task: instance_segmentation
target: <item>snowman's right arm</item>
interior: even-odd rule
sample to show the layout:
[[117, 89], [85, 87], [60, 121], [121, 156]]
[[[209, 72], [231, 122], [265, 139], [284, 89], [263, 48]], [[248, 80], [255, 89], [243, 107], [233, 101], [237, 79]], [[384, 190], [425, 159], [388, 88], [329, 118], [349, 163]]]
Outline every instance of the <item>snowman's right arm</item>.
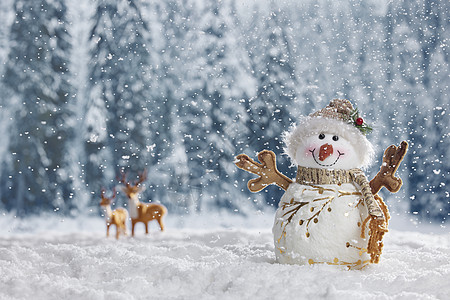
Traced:
[[236, 157], [235, 164], [237, 167], [251, 173], [258, 175], [260, 177], [250, 180], [248, 184], [249, 191], [256, 192], [260, 191], [270, 184], [275, 184], [286, 190], [293, 181], [287, 177], [279, 172], [276, 166], [276, 157], [274, 152], [268, 150], [264, 150], [258, 153], [258, 160], [262, 163], [257, 163], [246, 155], [245, 154], [241, 154]]

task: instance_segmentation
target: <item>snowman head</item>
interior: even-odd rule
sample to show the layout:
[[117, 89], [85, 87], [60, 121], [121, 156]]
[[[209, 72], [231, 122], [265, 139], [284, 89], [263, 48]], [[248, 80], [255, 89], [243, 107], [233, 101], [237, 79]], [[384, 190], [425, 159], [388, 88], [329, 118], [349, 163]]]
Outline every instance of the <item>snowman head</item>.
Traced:
[[343, 169], [362, 168], [368, 166], [372, 159], [374, 152], [372, 144], [365, 138], [365, 133], [370, 129], [357, 114], [357, 112], [348, 100], [338, 100], [336, 99], [331, 101], [327, 107], [304, 118], [288, 132], [284, 136], [286, 146], [285, 150], [291, 159], [293, 163], [303, 167], [333, 169]]

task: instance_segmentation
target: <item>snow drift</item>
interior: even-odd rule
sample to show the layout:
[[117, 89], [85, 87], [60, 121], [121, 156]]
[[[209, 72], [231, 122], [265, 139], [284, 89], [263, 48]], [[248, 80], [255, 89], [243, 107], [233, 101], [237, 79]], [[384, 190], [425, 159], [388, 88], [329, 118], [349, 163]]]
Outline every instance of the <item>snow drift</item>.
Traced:
[[[0, 244], [0, 299], [259, 299], [445, 299], [450, 293], [449, 281], [450, 277], [450, 236], [448, 232], [432, 234], [391, 229], [385, 239], [385, 247], [380, 264], [372, 265], [361, 271], [349, 271], [332, 266], [323, 265], [305, 266], [278, 264], [275, 260], [270, 223], [262, 229], [243, 227], [237, 221], [234, 228], [199, 229], [200, 225], [192, 228], [176, 229], [174, 220], [169, 220], [169, 229], [162, 233], [157, 231], [157, 225], [151, 226], [149, 236], [144, 236], [143, 228], [136, 228], [136, 238], [127, 237], [119, 240], [105, 237], [103, 220], [97, 218], [90, 220], [67, 220], [51, 227], [40, 227], [31, 221], [30, 227], [19, 229], [21, 222], [3, 217]], [[53, 224], [47, 220], [46, 226]]]

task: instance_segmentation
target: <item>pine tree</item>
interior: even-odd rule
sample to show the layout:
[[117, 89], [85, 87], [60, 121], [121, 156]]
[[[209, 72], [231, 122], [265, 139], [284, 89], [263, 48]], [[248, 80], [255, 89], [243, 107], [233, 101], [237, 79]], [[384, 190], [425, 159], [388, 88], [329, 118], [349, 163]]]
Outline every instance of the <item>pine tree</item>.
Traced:
[[[0, 131], [5, 138], [0, 146], [0, 197], [4, 208], [27, 214], [31, 206], [51, 210], [58, 207], [66, 212], [85, 210], [88, 204], [83, 195], [99, 192], [101, 187], [115, 184], [115, 177], [120, 169], [128, 170], [130, 178], [146, 167], [149, 173], [143, 198], [166, 203], [172, 212], [205, 211], [213, 209], [242, 210], [243, 198], [264, 199], [270, 205], [275, 205], [283, 193], [276, 187], [267, 188], [267, 193], [251, 194], [246, 189], [247, 174], [238, 170], [233, 163], [234, 156], [242, 152], [253, 156], [262, 149], [276, 150], [280, 170], [290, 177], [296, 176], [283, 155], [282, 132], [301, 115], [306, 115], [322, 107], [335, 97], [351, 98], [375, 129], [370, 139], [378, 148], [378, 163], [384, 148], [406, 138], [411, 146], [399, 172], [404, 182], [401, 192], [388, 199], [389, 204], [409, 210], [427, 218], [446, 220], [449, 210], [449, 166], [445, 156], [448, 148], [448, 56], [449, 27], [447, 2], [432, 0], [405, 1], [384, 3], [373, 0], [336, 3], [330, 0], [287, 2], [264, 1], [235, 7], [235, 0], [212, 1], [184, 0], [151, 1], [145, 0], [102, 0], [71, 4], [70, 34], [78, 35], [70, 40], [67, 31], [66, 11], [63, 0], [5, 0], [0, 3]], [[80, 42], [80, 35], [91, 36], [87, 43]], [[378, 171], [379, 164], [375, 163], [372, 171]], [[96, 199], [91, 204], [99, 207]]]
[[183, 124], [184, 140], [187, 155], [190, 174], [190, 187], [193, 198], [198, 199], [197, 210], [208, 210], [212, 207], [237, 210], [236, 197], [232, 197], [236, 192], [235, 181], [238, 177], [233, 161], [237, 151], [243, 145], [235, 145], [239, 138], [240, 130], [245, 131], [245, 119], [247, 114], [242, 99], [249, 98], [251, 92], [244, 84], [252, 82], [248, 70], [249, 62], [245, 60], [245, 52], [240, 52], [238, 45], [234, 5], [234, 1], [208, 1], [204, 6], [199, 8], [198, 27], [197, 32], [191, 33], [194, 38], [188, 46], [193, 49], [187, 54], [193, 56], [187, 69], [185, 81], [189, 83], [185, 90], [185, 96], [180, 111], [183, 119], [187, 121]]
[[[417, 55], [418, 60], [414, 66], [416, 71], [406, 77], [410, 83], [418, 80], [424, 92], [416, 98], [418, 113], [411, 125], [419, 125], [419, 128], [411, 132], [411, 138], [414, 148], [413, 156], [409, 159], [411, 170], [409, 192], [411, 196], [410, 208], [412, 212], [417, 212], [422, 218], [438, 220], [443, 222], [447, 219], [450, 208], [450, 198], [447, 187], [449, 183], [449, 165], [445, 153], [449, 146], [449, 119], [448, 114], [450, 107], [448, 99], [449, 95], [449, 87], [443, 82], [448, 82], [448, 50], [446, 54], [447, 42], [450, 38], [448, 31], [448, 15], [449, 5], [440, 1], [428, 0], [419, 1], [419, 10], [416, 5], [412, 6], [406, 2], [402, 5], [402, 12], [406, 11], [410, 19], [403, 20], [410, 26], [410, 31], [415, 40], [413, 55]], [[429, 101], [421, 101], [424, 97]], [[404, 72], [409, 75], [408, 70]]]
[[[251, 99], [248, 105], [249, 112], [248, 127], [250, 131], [248, 145], [257, 152], [266, 149], [271, 149], [277, 154], [279, 168], [282, 173], [293, 176], [288, 168], [290, 164], [286, 157], [281, 155], [283, 151], [282, 134], [295, 121], [293, 117], [299, 115], [299, 105], [296, 92], [297, 80], [294, 73], [295, 65], [291, 47], [290, 35], [285, 31], [290, 22], [285, 16], [282, 11], [275, 6], [268, 17], [264, 20], [258, 40], [259, 42], [253, 51], [252, 59], [258, 88], [256, 96]], [[270, 204], [276, 204], [281, 197], [282, 192], [275, 188], [266, 191], [266, 201]]]
[[18, 214], [40, 209], [47, 210], [59, 208], [70, 208], [70, 203], [65, 207], [65, 202], [71, 190], [69, 182], [63, 171], [64, 151], [66, 140], [71, 130], [65, 123], [67, 115], [65, 109], [72, 89], [68, 81], [67, 61], [70, 50], [69, 38], [66, 28], [66, 7], [62, 1], [54, 0], [26, 1], [15, 0], [14, 7], [16, 14], [16, 19], [11, 28], [11, 48], [5, 71], [4, 84], [14, 92], [13, 100], [9, 103], [14, 110], [14, 123], [11, 130], [12, 140], [9, 147], [13, 158], [11, 192], [14, 196], [15, 208]]
[[[4, 80], [0, 80], [0, 134], [3, 138], [0, 147], [0, 208], [4, 208], [4, 204], [10, 205], [12, 203], [7, 203], [10, 196], [8, 187], [10, 184], [8, 176], [11, 165], [11, 157], [8, 153], [9, 143], [11, 138], [10, 131], [12, 120], [10, 113], [12, 109], [8, 102], [11, 97], [11, 92], [4, 84]], [[13, 2], [12, 0], [8, 0], [0, 2], [0, 78], [4, 78], [4, 69], [8, 56], [8, 51], [10, 44], [10, 28], [14, 19]]]
[[444, 60], [445, 54], [441, 51], [445, 44], [445, 28], [448, 23], [442, 13], [444, 4], [429, 0], [423, 0], [413, 3], [403, 1], [395, 4], [391, 3], [386, 17], [388, 61], [387, 81], [392, 92], [389, 98], [394, 102], [388, 123], [388, 127], [393, 129], [389, 138], [402, 138], [406, 135], [410, 143], [410, 149], [405, 159], [405, 165], [409, 172], [404, 188], [405, 194], [410, 200], [410, 211], [424, 218], [432, 218], [443, 220], [447, 217], [449, 200], [444, 191], [448, 174], [445, 170], [445, 161], [442, 154], [446, 140], [445, 136], [448, 131], [448, 117], [446, 121], [446, 111], [448, 111], [448, 87], [445, 87], [443, 75], [448, 67]]
[[85, 148], [89, 158], [86, 166], [87, 174], [87, 182], [92, 192], [99, 192], [102, 186], [113, 180], [121, 170], [130, 171], [134, 174], [142, 171], [154, 162], [148, 148], [152, 143], [152, 133], [149, 128], [149, 110], [153, 101], [151, 93], [150, 78], [151, 74], [150, 61], [146, 35], [149, 30], [141, 15], [139, 1], [126, 1], [99, 0], [97, 4], [91, 36], [92, 47], [91, 52], [92, 62], [90, 66], [90, 82], [88, 86], [91, 92], [86, 117], [86, 138], [88, 142]]
[[163, 202], [171, 212], [185, 213], [192, 210], [193, 201], [189, 195], [189, 172], [187, 164], [187, 157], [182, 139], [181, 124], [178, 113], [179, 103], [183, 96], [182, 82], [186, 63], [182, 58], [185, 47], [184, 41], [189, 31], [196, 30], [191, 27], [195, 21], [191, 19], [192, 11], [192, 1], [180, 0], [171, 0], [156, 2], [150, 9], [156, 13], [150, 15], [148, 23], [159, 27], [163, 30], [152, 32], [154, 60], [158, 62], [158, 67], [154, 72], [155, 77], [154, 92], [156, 96], [151, 109], [151, 128], [156, 133], [152, 142], [152, 151], [157, 162], [152, 166], [152, 171], [148, 177], [148, 188], [151, 199]]
[[295, 75], [298, 82], [297, 93], [300, 103], [301, 115], [306, 115], [328, 104], [329, 100], [341, 93], [342, 95], [342, 90], [340, 85], [342, 81], [336, 82], [336, 77], [334, 73], [338, 71], [336, 64], [340, 63], [334, 58], [340, 46], [335, 40], [340, 36], [335, 27], [340, 20], [336, 18], [336, 14], [342, 10], [335, 7], [341, 5], [328, 0], [321, 0], [319, 1], [307, 1], [295, 4], [294, 8], [288, 7], [284, 13], [289, 15], [292, 20], [292, 42], [290, 48], [296, 49], [295, 62]]
[[[89, 56], [89, 36], [92, 25], [88, 21], [92, 16], [95, 7], [93, 2], [89, 0], [84, 0], [84, 2], [67, 2], [70, 21], [73, 25], [68, 29], [70, 34], [72, 47], [70, 59], [71, 81], [74, 88], [75, 92], [67, 108], [71, 116], [65, 120], [70, 127], [75, 129], [66, 144], [65, 158], [66, 164], [66, 173], [70, 180], [73, 189], [69, 197], [72, 202], [74, 209], [74, 213], [85, 214], [98, 211], [90, 209], [91, 194], [89, 188], [86, 184], [86, 174], [85, 165], [89, 158], [86, 153], [86, 142], [87, 138], [84, 129], [86, 117], [86, 111], [89, 101], [89, 92], [87, 88], [90, 61]], [[92, 205], [98, 208], [98, 201]]]

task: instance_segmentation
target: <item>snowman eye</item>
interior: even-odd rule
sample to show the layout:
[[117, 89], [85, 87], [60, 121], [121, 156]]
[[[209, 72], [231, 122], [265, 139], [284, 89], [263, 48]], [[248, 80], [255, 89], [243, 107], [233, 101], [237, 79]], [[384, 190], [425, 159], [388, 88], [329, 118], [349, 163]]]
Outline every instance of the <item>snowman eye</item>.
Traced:
[[321, 133], [320, 135], [319, 133], [319, 139], [321, 139], [321, 140], [325, 138], [325, 134]]
[[335, 136], [332, 137], [333, 141], [338, 141], [339, 139], [339, 137], [335, 135]]

